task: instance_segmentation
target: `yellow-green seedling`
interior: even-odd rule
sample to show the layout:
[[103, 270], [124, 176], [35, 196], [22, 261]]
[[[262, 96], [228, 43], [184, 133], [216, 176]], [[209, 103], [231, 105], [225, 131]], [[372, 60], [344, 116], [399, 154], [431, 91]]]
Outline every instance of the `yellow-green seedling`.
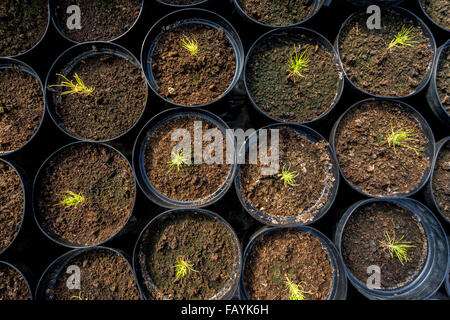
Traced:
[[400, 45], [411, 46], [415, 44], [419, 42], [413, 39], [415, 38], [411, 36], [411, 31], [412, 33], [413, 25], [408, 28], [407, 28], [403, 25], [400, 31], [395, 35], [393, 40], [391, 41], [389, 45], [389, 49]]
[[302, 281], [297, 284], [292, 281], [286, 276], [285, 284], [286, 286], [289, 290], [289, 299], [292, 300], [305, 300], [305, 296], [306, 294], [310, 294], [310, 292], [304, 290], [303, 286], [304, 284]]
[[394, 153], [396, 153], [396, 147], [399, 146], [413, 150], [417, 155], [419, 154], [418, 149], [407, 145], [405, 143], [409, 141], [419, 141], [418, 139], [412, 138], [415, 136], [414, 131], [413, 129], [407, 130], [403, 129], [394, 131], [392, 123], [390, 124], [391, 128], [391, 132], [390, 136], [387, 137], [387, 141], [388, 145], [394, 149]]
[[76, 94], [82, 94], [87, 96], [91, 96], [95, 88], [86, 86], [83, 81], [78, 75], [77, 73], [74, 74], [75, 82], [75, 83], [67, 78], [67, 77], [61, 74], [56, 74], [59, 76], [63, 78], [65, 80], [60, 83], [61, 84], [54, 85], [50, 85], [50, 87], [64, 87], [70, 89], [70, 90], [62, 92], [61, 95]]
[[303, 75], [304, 71], [307, 71], [309, 66], [310, 58], [306, 55], [307, 51], [307, 49], [306, 49], [301, 53], [298, 52], [296, 47], [294, 44], [294, 53], [290, 58], [289, 73], [289, 77], [293, 77], [296, 76], [304, 78], [307, 77]]
[[297, 186], [295, 179], [299, 174], [297, 171], [291, 171], [291, 164], [287, 165], [289, 166], [284, 165], [282, 169], [282, 173], [277, 176], [281, 178], [279, 179], [284, 182], [284, 186], [293, 186], [291, 187]]
[[172, 152], [172, 158], [168, 163], [170, 166], [168, 172], [171, 172], [176, 166], [177, 170], [178, 171], [179, 171], [185, 166], [189, 166], [191, 161], [189, 160], [192, 160], [188, 157], [184, 155], [182, 151], [181, 151], [177, 153], [176, 152]]
[[411, 248], [416, 246], [410, 244], [411, 242], [406, 241], [402, 241], [404, 237], [405, 236], [401, 236], [397, 241], [396, 237], [395, 232], [394, 230], [392, 238], [387, 231], [384, 235], [385, 236], [385, 240], [384, 241], [380, 241], [380, 246], [385, 249], [388, 250], [392, 258], [394, 258], [394, 253], [402, 265], [404, 265], [404, 263], [408, 262], [409, 259], [407, 255], [407, 248]]
[[199, 52], [199, 48], [197, 39], [193, 38], [191, 39], [187, 37], [183, 37], [185, 38], [181, 39], [182, 46], [193, 56], [197, 56]]
[[81, 290], [78, 296], [73, 296], [72, 295], [71, 300], [79, 300], [81, 301], [86, 300], [90, 300], [86, 297], [85, 299], [82, 295], [82, 293]]
[[175, 282], [179, 280], [179, 279], [183, 280], [188, 273], [193, 272], [199, 272], [193, 269], [194, 264], [189, 263], [187, 259], [184, 258], [186, 257], [178, 257], [176, 260], [176, 265], [175, 265], [171, 267], [176, 269], [176, 277]]
[[80, 193], [77, 194], [71, 191], [65, 191], [56, 195], [62, 198], [62, 200], [58, 203], [54, 205], [57, 206], [62, 205], [67, 208], [71, 208], [72, 207], [76, 209], [78, 205], [79, 205], [85, 201], [85, 200], [84, 196]]

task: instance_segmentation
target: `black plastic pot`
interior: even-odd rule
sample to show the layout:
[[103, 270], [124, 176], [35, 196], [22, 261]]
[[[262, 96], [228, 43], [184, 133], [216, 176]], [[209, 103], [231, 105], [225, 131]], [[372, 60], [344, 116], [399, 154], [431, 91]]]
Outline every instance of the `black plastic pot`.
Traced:
[[[314, 223], [325, 215], [331, 207], [336, 198], [339, 185], [339, 173], [337, 159], [330, 145], [328, 145], [327, 148], [332, 164], [330, 172], [333, 176], [334, 182], [332, 187], [323, 191], [323, 194], [330, 193], [327, 201], [311, 221], [302, 224], [300, 217], [307, 212], [303, 212], [298, 215], [291, 217], [281, 217], [269, 215], [256, 208], [249, 202], [241, 188], [240, 171], [242, 164], [238, 164], [236, 175], [234, 180], [236, 192], [241, 204], [244, 208], [252, 217], [266, 225], [275, 226], [291, 226], [308, 225]], [[287, 123], [285, 124], [277, 124], [269, 125], [260, 129], [264, 129], [269, 130], [284, 127], [290, 128], [313, 142], [328, 141], [316, 131], [308, 127], [293, 123]], [[258, 138], [261, 134], [261, 131], [257, 131], [245, 140], [245, 144], [239, 147], [239, 155], [245, 155], [248, 151], [251, 144], [258, 143]]]
[[[126, 261], [130, 268], [137, 284], [136, 276], [134, 270], [131, 265], [130, 260], [127, 254], [120, 250], [115, 249], [106, 247], [98, 246], [82, 249], [77, 249], [67, 252], [56, 259], [49, 265], [41, 276], [38, 283], [36, 290], [35, 295], [36, 300], [54, 300], [54, 296], [50, 293], [49, 294], [49, 289], [53, 289], [56, 283], [57, 279], [61, 273], [65, 273], [65, 269], [68, 263], [78, 256], [85, 253], [89, 251], [100, 250], [110, 251], [122, 257]], [[140, 294], [142, 300], [142, 293], [137, 285]], [[82, 278], [81, 281], [82, 284]]]
[[407, 210], [413, 214], [421, 224], [424, 230], [427, 240], [427, 257], [423, 267], [419, 275], [409, 283], [397, 289], [392, 290], [370, 289], [363, 283], [353, 276], [350, 271], [346, 269], [347, 275], [353, 286], [362, 294], [369, 299], [378, 300], [384, 299], [409, 300], [421, 300], [429, 298], [438, 290], [443, 283], [448, 271], [448, 254], [449, 247], [445, 233], [438, 220], [428, 208], [416, 200], [410, 199], [366, 199], [358, 202], [351, 206], [342, 216], [337, 225], [334, 237], [334, 242], [342, 256], [341, 244], [343, 233], [350, 216], [359, 208], [372, 203], [381, 202], [388, 202], [399, 206]]
[[[76, 44], [80, 43], [84, 43], [85, 42], [80, 42], [72, 39], [68, 36], [66, 34], [63, 30], [58, 22], [57, 23], [55, 8], [55, 1], [59, 1], [57, 0], [49, 0], [50, 15], [51, 17], [52, 22], [55, 28], [61, 36], [72, 43]], [[127, 31], [122, 34], [119, 36], [112, 39], [104, 40], [101, 41], [106, 41], [110, 42], [119, 40], [127, 34], [133, 29], [137, 22], [140, 18], [143, 11], [144, 1], [146, 0], [142, 0], [141, 5], [141, 9], [138, 16], [134, 22]]]
[[43, 85], [41, 80], [39, 76], [34, 69], [33, 69], [28, 65], [21, 61], [11, 58], [0, 58], [0, 69], [9, 69], [16, 68], [29, 74], [36, 78], [40, 85], [42, 89], [42, 95], [44, 107], [40, 116], [40, 123], [38, 127], [30, 139], [23, 145], [17, 149], [5, 152], [0, 152], [0, 156], [3, 156], [11, 154], [23, 149], [27, 145], [30, 143], [37, 134], [41, 128], [44, 117], [46, 106], [46, 100], [44, 94]]
[[[425, 148], [425, 154], [430, 160], [431, 164], [426, 170], [418, 186], [412, 190], [406, 193], [398, 193], [388, 198], [398, 198], [411, 196], [418, 192], [428, 181], [430, 177], [432, 169], [432, 160], [434, 156], [436, 148], [435, 139], [432, 131], [427, 122], [419, 112], [409, 105], [399, 100], [381, 99], [368, 98], [368, 99], [363, 100], [356, 103], [349, 108], [341, 115], [334, 125], [330, 134], [330, 138], [329, 140], [333, 150], [339, 162], [339, 158], [336, 152], [336, 135], [339, 125], [345, 116], [352, 110], [367, 102], [376, 101], [381, 101], [385, 100], [393, 103], [409, 112], [412, 117], [419, 123], [424, 135], [429, 142]], [[374, 196], [366, 193], [359, 187], [351, 183], [346, 177], [342, 171], [338, 162], [339, 169], [344, 181], [360, 194], [369, 197], [374, 197]], [[383, 197], [387, 197], [385, 194]]]
[[314, 123], [326, 117], [336, 105], [340, 99], [344, 88], [343, 70], [337, 54], [332, 44], [324, 37], [320, 34], [310, 29], [297, 27], [293, 28], [287, 28], [271, 30], [258, 38], [248, 51], [245, 61], [244, 80], [245, 89], [252, 105], [257, 111], [260, 114], [274, 122], [284, 122], [281, 120], [273, 117], [261, 109], [254, 100], [248, 86], [247, 79], [247, 67], [251, 56], [256, 47], [262, 43], [270, 40], [271, 37], [275, 37], [278, 35], [292, 35], [293, 38], [299, 35], [304, 35], [316, 41], [326, 50], [332, 54], [333, 60], [339, 67], [339, 82], [334, 102], [327, 111], [315, 119], [303, 122], [300, 124], [309, 124]]
[[431, 175], [428, 183], [425, 190], [425, 199], [428, 205], [434, 212], [438, 212], [446, 222], [450, 223], [450, 219], [445, 215], [444, 214], [437, 204], [433, 191], [433, 180], [436, 163], [443, 146], [450, 141], [450, 137], [446, 137], [438, 142], [436, 145], [436, 154], [434, 158], [433, 159]]
[[23, 55], [30, 52], [31, 51], [38, 46], [46, 35], [48, 31], [50, 24], [50, 5], [49, 1], [51, 0], [48, 0], [47, 3], [47, 8], [48, 16], [46, 28], [40, 39], [30, 48], [27, 50], [23, 52], [15, 54], [15, 55], [4, 57], [0, 57], [1, 58], [15, 58]]
[[13, 269], [22, 277], [26, 284], [27, 285], [30, 297], [30, 300], [33, 300], [33, 293], [31, 289], [30, 285], [27, 279], [18, 267], [16, 267], [9, 263], [4, 261], [0, 261], [0, 264], [6, 265], [8, 267]]
[[250, 298], [245, 287], [245, 279], [244, 281], [246, 261], [250, 252], [258, 237], [274, 231], [285, 229], [285, 230], [296, 229], [304, 232], [308, 232], [319, 240], [322, 245], [327, 251], [331, 264], [334, 270], [333, 275], [333, 282], [331, 290], [328, 297], [328, 300], [345, 300], [347, 296], [347, 280], [345, 268], [340, 254], [333, 243], [323, 234], [319, 231], [313, 228], [305, 226], [293, 227], [288, 228], [284, 227], [263, 227], [252, 236], [244, 252], [242, 265], [240, 285], [241, 297], [244, 300], [250, 300]]
[[144, 274], [140, 266], [139, 258], [140, 252], [140, 246], [146, 234], [150, 231], [152, 227], [156, 227], [171, 216], [175, 214], [183, 213], [192, 214], [201, 214], [212, 218], [220, 223], [228, 232], [234, 244], [234, 266], [230, 278], [223, 289], [222, 289], [208, 300], [228, 300], [237, 294], [239, 283], [242, 259], [241, 246], [237, 236], [232, 228], [227, 221], [214, 212], [202, 209], [177, 209], [167, 211], [160, 214], [154, 218], [148, 223], [139, 236], [134, 248], [133, 255], [133, 265], [138, 281], [138, 286], [139, 286], [144, 298], [148, 300], [154, 300], [155, 298], [149, 289], [149, 285], [154, 291], [158, 290], [150, 277]]
[[366, 7], [371, 5], [388, 6], [394, 6], [399, 4], [403, 2], [403, 0], [346, 0], [353, 5], [358, 6], [362, 6]]
[[[232, 183], [236, 169], [236, 157], [234, 137], [226, 131], [230, 129], [226, 123], [217, 116], [207, 111], [199, 109], [183, 108], [174, 108], [160, 113], [152, 118], [143, 128], [139, 134], [134, 144], [132, 161], [134, 173], [137, 181], [144, 194], [152, 201], [162, 207], [171, 209], [174, 208], [198, 208], [207, 206], [216, 202], [225, 195]], [[193, 201], [180, 201], [172, 199], [164, 195], [156, 189], [150, 181], [147, 175], [144, 161], [146, 146], [148, 139], [147, 134], [155, 132], [165, 124], [173, 119], [187, 116], [194, 116], [204, 120], [210, 122], [218, 127], [224, 135], [229, 146], [233, 146], [232, 155], [233, 162], [230, 165], [230, 170], [226, 179], [222, 186], [206, 199], [200, 199]]]
[[430, 17], [430, 16], [425, 10], [422, 4], [422, 0], [417, 0], [420, 7], [423, 13], [431, 23], [439, 29], [446, 32], [450, 32], [450, 29], [446, 29], [446, 28], [439, 24], [434, 20]]
[[279, 28], [299, 26], [305, 23], [318, 13], [322, 6], [324, 5], [328, 6], [331, 1], [332, 0], [313, 0], [314, 3], [312, 8], [310, 12], [306, 18], [302, 21], [298, 23], [290, 25], [284, 26], [275, 26], [266, 24], [259, 21], [248, 15], [244, 9], [240, 6], [239, 1], [240, 0], [233, 0], [236, 10], [240, 16], [244, 18], [244, 19], [261, 27], [269, 28], [273, 29], [274, 28]]
[[158, 3], [162, 5], [170, 8], [173, 9], [191, 8], [193, 7], [200, 6], [208, 2], [210, 0], [197, 0], [197, 2], [192, 4], [184, 4], [186, 5], [178, 4], [172, 4], [168, 3], [163, 0], [154, 0]]
[[[39, 217], [39, 213], [37, 207], [37, 187], [44, 170], [48, 164], [56, 155], [62, 151], [75, 145], [85, 144], [89, 144], [89, 142], [74, 142], [69, 144], [62, 147], [56, 151], [51, 154], [43, 163], [40, 167], [36, 174], [33, 184], [32, 195], [32, 201], [33, 213], [35, 221], [37, 225], [40, 230], [47, 238], [60, 245], [70, 248], [76, 249], [91, 248], [96, 246], [100, 246], [114, 238], [115, 238], [127, 232], [127, 228], [129, 227], [129, 223], [134, 212], [136, 205], [137, 188], [136, 184], [136, 180], [134, 178], [134, 187], [135, 191], [133, 207], [130, 211], [129, 216], [127, 220], [119, 231], [107, 240], [101, 242], [94, 245], [82, 246], [78, 244], [70, 242], [57, 235], [53, 234], [48, 231], [42, 226], [42, 222]], [[106, 144], [99, 144], [98, 145], [105, 147], [118, 154], [122, 157], [131, 168], [131, 165], [126, 157], [119, 151], [113, 147]]]
[[347, 75], [341, 58], [340, 49], [340, 38], [343, 30], [347, 24], [352, 19], [356, 16], [361, 15], [365, 15], [366, 13], [365, 9], [357, 11], [348, 17], [341, 26], [337, 37], [335, 40], [334, 45], [337, 52], [338, 57], [344, 73], [346, 81], [350, 86], [351, 90], [376, 98], [385, 99], [393, 98], [396, 99], [408, 98], [413, 96], [417, 94], [423, 90], [427, 85], [431, 77], [432, 71], [432, 67], [434, 63], [436, 50], [436, 43], [434, 37], [432, 33], [428, 27], [420, 18], [410, 11], [400, 7], [392, 7], [387, 10], [392, 11], [408, 18], [412, 20], [414, 24], [419, 26], [423, 30], [424, 36], [430, 39], [431, 44], [431, 48], [434, 52], [434, 56], [429, 65], [427, 74], [418, 85], [415, 91], [405, 96], [395, 97], [389, 97], [381, 96], [367, 92], [358, 87], [351, 81]]
[[20, 167], [0, 158], [0, 162], [2, 162], [14, 169], [14, 171], [18, 174], [20, 182], [22, 187], [23, 197], [23, 205], [22, 220], [18, 231], [16, 235], [9, 244], [9, 245], [2, 250], [0, 250], [0, 255], [6, 251], [10, 247], [11, 247], [18, 236], [21, 232], [25, 217], [25, 214], [27, 211], [31, 202], [31, 192], [30, 188], [31, 184], [29, 179], [27, 175], [24, 170]]
[[450, 128], [450, 116], [445, 109], [440, 99], [437, 88], [437, 71], [439, 64], [440, 59], [446, 57], [443, 57], [443, 51], [450, 46], [450, 40], [449, 40], [438, 49], [437, 56], [434, 62], [432, 69], [432, 74], [430, 84], [426, 93], [426, 98], [433, 112], [440, 121], [448, 128]]
[[152, 69], [152, 57], [155, 45], [162, 33], [170, 29], [174, 29], [183, 25], [192, 24], [200, 24], [223, 30], [227, 36], [234, 51], [236, 59], [236, 71], [233, 80], [225, 92], [216, 100], [202, 105], [188, 106], [192, 108], [207, 108], [212, 106], [224, 99], [237, 84], [240, 79], [243, 68], [244, 60], [244, 49], [238, 33], [230, 23], [222, 17], [214, 12], [202, 9], [183, 9], [171, 13], [165, 16], [153, 25], [147, 34], [142, 46], [141, 53], [141, 61], [145, 76], [148, 84], [155, 94], [170, 106], [185, 107], [163, 97], [155, 90], [159, 86], [154, 77]]
[[109, 42], [85, 42], [71, 47], [62, 53], [55, 61], [51, 67], [47, 75], [45, 85], [45, 93], [47, 110], [56, 126], [66, 134], [74, 139], [87, 142], [109, 142], [120, 138], [132, 130], [142, 117], [148, 105], [149, 101], [148, 87], [147, 90], [146, 104], [142, 111], [140, 116], [133, 126], [126, 131], [117, 136], [110, 139], [102, 140], [91, 140], [80, 137], [65, 128], [64, 124], [59, 118], [55, 110], [55, 106], [53, 100], [53, 94], [49, 89], [49, 85], [57, 84], [59, 81], [57, 74], [58, 73], [65, 75], [69, 74], [74, 67], [82, 60], [90, 56], [107, 54], [117, 56], [127, 60], [131, 63], [140, 68], [142, 68], [137, 58], [129, 51], [125, 48], [117, 44]]

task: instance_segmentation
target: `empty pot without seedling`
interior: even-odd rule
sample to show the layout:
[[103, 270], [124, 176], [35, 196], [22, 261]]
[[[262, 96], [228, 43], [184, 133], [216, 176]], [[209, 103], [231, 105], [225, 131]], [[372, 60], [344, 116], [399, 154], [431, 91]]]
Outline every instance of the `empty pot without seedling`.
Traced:
[[173, 9], [178, 9], [190, 7], [200, 6], [204, 4], [208, 3], [209, 0], [153, 0], [156, 1], [156, 2]]
[[[370, 199], [360, 201], [349, 208], [341, 217], [337, 225], [334, 237], [334, 243], [343, 257], [349, 280], [357, 290], [369, 299], [383, 299], [418, 300], [430, 298], [443, 283], [446, 275], [448, 263], [448, 242], [444, 231], [439, 222], [429, 209], [416, 200], [410, 199]], [[392, 221], [372, 222], [365, 228], [355, 227], [354, 215], [360, 217], [358, 221], [373, 219], [381, 215], [395, 219], [402, 219], [402, 227], [409, 223], [409, 231], [414, 224], [416, 230], [414, 234], [420, 236], [412, 242], [412, 234], [406, 234], [406, 229], [396, 229], [388, 230], [389, 226], [394, 225]], [[350, 232], [355, 236], [360, 231], [359, 235], [370, 238], [377, 229], [387, 230], [384, 234], [376, 233], [379, 243], [373, 238], [364, 244], [359, 240], [360, 248], [349, 247]], [[380, 205], [388, 207], [384, 209], [374, 207], [378, 214], [361, 212], [357, 215], [358, 211]], [[385, 288], [382, 283], [387, 279], [396, 279], [394, 285], [387, 284], [393, 288]], [[375, 261], [373, 256], [365, 255], [368, 251], [380, 253], [374, 258], [384, 259], [383, 261]], [[363, 258], [348, 260], [347, 255], [362, 255]], [[361, 268], [352, 270], [349, 263], [359, 264]], [[400, 271], [392, 269], [394, 265], [401, 270], [403, 278], [397, 279], [400, 275]], [[411, 255], [412, 250], [421, 250], [421, 252], [416, 252], [413, 259]], [[416, 268], [409, 265], [412, 259], [417, 264]], [[413, 273], [404, 273], [405, 268], [412, 269]], [[382, 243], [391, 244], [388, 252], [387, 244], [383, 250]], [[423, 245], [419, 246], [418, 239], [422, 239]], [[357, 270], [359, 277], [352, 273]], [[391, 262], [383, 264], [384, 260]], [[363, 274], [365, 279], [360, 279]], [[365, 261], [368, 265], [364, 265]]]
[[4, 261], [0, 261], [0, 273], [2, 277], [0, 280], [0, 299], [5, 301], [10, 300], [33, 300], [33, 295], [30, 286], [27, 280], [21, 271], [16, 267], [11, 264]]

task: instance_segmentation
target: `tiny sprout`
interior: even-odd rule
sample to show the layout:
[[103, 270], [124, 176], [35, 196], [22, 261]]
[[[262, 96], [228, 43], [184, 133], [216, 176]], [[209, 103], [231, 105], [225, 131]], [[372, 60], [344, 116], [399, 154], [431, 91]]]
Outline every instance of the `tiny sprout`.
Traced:
[[288, 185], [293, 186], [291, 187], [297, 186], [295, 179], [299, 174], [297, 171], [290, 171], [291, 167], [290, 163], [289, 166], [283, 166], [282, 173], [277, 176], [281, 178], [279, 179], [284, 182], [284, 186], [286, 187]]
[[394, 38], [389, 45], [389, 49], [394, 47], [400, 45], [412, 46], [414, 44], [419, 42], [412, 39], [415, 39], [409, 35], [412, 31], [413, 25], [408, 28], [407, 28], [403, 25], [400, 32], [397, 33]]
[[387, 139], [388, 144], [393, 147], [394, 151], [395, 154], [396, 152], [396, 146], [400, 146], [413, 150], [417, 155], [419, 154], [418, 149], [407, 145], [403, 142], [410, 141], [418, 141], [417, 139], [411, 138], [411, 134], [412, 135], [414, 131], [413, 129], [407, 130], [402, 130], [394, 131], [392, 123], [390, 124], [391, 128], [391, 134]]
[[199, 52], [199, 49], [197, 40], [195, 38], [191, 39], [190, 39], [187, 37], [186, 37], [181, 40], [181, 41], [184, 48], [189, 51], [189, 53], [193, 56], [197, 56]]
[[411, 247], [416, 247], [414, 245], [410, 245], [408, 241], [403, 241], [401, 240], [405, 237], [403, 236], [397, 240], [396, 239], [395, 231], [393, 232], [393, 236], [392, 238], [390, 237], [388, 232], [385, 232], [385, 239], [387, 240], [380, 242], [380, 246], [388, 250], [392, 258], [394, 257], [394, 252], [402, 265], [407, 262], [408, 262], [407, 249]]
[[78, 300], [82, 301], [85, 300], [89, 300], [88, 298], [84, 298], [82, 297], [82, 293], [81, 290], [78, 296], [72, 296], [71, 299], [74, 300]]
[[190, 264], [184, 257], [178, 257], [176, 261], [178, 263], [174, 266], [171, 267], [176, 269], [176, 277], [175, 281], [176, 281], [180, 278], [183, 280], [188, 273], [191, 272], [199, 272], [193, 269], [194, 264]]
[[295, 54], [294, 55], [290, 57], [289, 76], [289, 77], [298, 76], [304, 78], [306, 77], [301, 73], [308, 70], [310, 59], [307, 55], [306, 57], [307, 48], [300, 54], [297, 50], [297, 49], [294, 44], [294, 50]]
[[81, 193], [77, 194], [71, 191], [65, 191], [62, 193], [56, 195], [62, 198], [62, 201], [54, 205], [56, 206], [63, 205], [67, 208], [73, 207], [76, 209], [78, 205], [84, 202], [85, 200]]
[[179, 153], [172, 152], [172, 160], [167, 163], [170, 164], [170, 168], [169, 168], [168, 172], [171, 172], [176, 166], [178, 172], [179, 171], [183, 168], [184, 165], [189, 166], [190, 164], [189, 158], [183, 155], [183, 152], [179, 152]]
[[286, 276], [286, 278], [285, 282], [286, 286], [289, 290], [289, 299], [292, 300], [305, 300], [305, 294], [311, 293], [303, 290], [303, 282], [300, 282], [297, 284], [293, 282]]
[[93, 92], [95, 88], [91, 87], [87, 87], [79, 76], [75, 72], [74, 76], [76, 81], [76, 83], [74, 83], [68, 79], [68, 78], [61, 74], [56, 74], [61, 77], [66, 81], [61, 82], [61, 84], [55, 85], [50, 85], [50, 87], [66, 87], [72, 90], [70, 90], [62, 92], [61, 95], [73, 94], [77, 93], [82, 94], [89, 96], [92, 95]]

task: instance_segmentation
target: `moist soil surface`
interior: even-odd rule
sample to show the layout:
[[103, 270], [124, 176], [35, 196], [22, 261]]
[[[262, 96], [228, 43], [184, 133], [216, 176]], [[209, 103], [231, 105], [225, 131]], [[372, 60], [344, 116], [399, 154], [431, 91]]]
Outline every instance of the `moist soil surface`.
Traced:
[[449, 15], [450, 7], [450, 0], [421, 0], [422, 7], [435, 23], [448, 30], [450, 30], [450, 13]]
[[[236, 58], [231, 44], [223, 30], [199, 24], [189, 24], [167, 30], [158, 39], [152, 57], [152, 71], [156, 81], [159, 85], [156, 89], [161, 96], [177, 104], [191, 106], [207, 104], [216, 100], [226, 91], [232, 82], [236, 72]], [[198, 53], [195, 57], [183, 46], [182, 39], [198, 42]]]
[[0, 153], [17, 150], [28, 142], [38, 129], [44, 110], [44, 101], [42, 89], [39, 81], [32, 75], [18, 68], [7, 68], [0, 70]]
[[47, 0], [2, 0], [0, 3], [0, 56], [12, 56], [20, 54], [32, 48], [41, 38], [45, 32], [48, 22], [48, 5]]
[[[348, 77], [355, 86], [368, 93], [380, 96], [397, 97], [406, 96], [415, 92], [421, 81], [425, 79], [430, 70], [434, 53], [432, 49], [430, 40], [426, 38], [421, 27], [413, 25], [413, 21], [409, 19], [391, 11], [384, 11], [381, 30], [369, 30], [366, 24], [368, 15], [364, 14], [358, 15], [349, 20], [342, 30], [339, 40], [339, 49], [344, 68]], [[407, 29], [412, 27], [410, 35], [415, 42], [411, 45], [398, 45], [389, 49], [390, 43], [401, 30], [403, 25]]]
[[[133, 208], [135, 193], [135, 188], [132, 171], [127, 161], [118, 153], [102, 145], [95, 145], [83, 143], [68, 147], [51, 158], [42, 172], [36, 188], [37, 194], [37, 216], [43, 229], [52, 236], [63, 239], [71, 243], [82, 246], [94, 245], [106, 241], [118, 232], [124, 225], [128, 219]], [[63, 205], [58, 205], [62, 200], [60, 194], [67, 191], [71, 191], [77, 194], [81, 193], [85, 200], [76, 207], [67, 207]]]
[[[172, 154], [179, 141], [172, 141], [172, 134], [177, 130], [188, 130], [192, 138], [191, 147], [191, 152], [194, 152], [194, 121], [201, 121], [203, 136], [205, 136], [205, 132], [210, 129], [220, 129], [210, 122], [203, 119], [191, 116], [182, 116], [169, 121], [147, 137], [148, 139], [144, 159], [147, 176], [155, 188], [161, 193], [171, 199], [179, 201], [194, 201], [208, 198], [222, 186], [230, 172], [230, 165], [226, 163], [226, 139], [222, 132], [223, 149], [222, 150], [223, 158], [222, 164], [206, 164], [204, 160], [201, 164], [196, 164], [193, 158], [194, 154], [191, 158], [191, 165], [183, 165], [178, 172], [176, 167], [169, 172], [170, 168], [169, 162], [172, 160]], [[202, 148], [203, 153], [215, 154], [215, 151], [206, 148], [213, 142], [203, 141], [202, 146], [197, 145], [198, 149]]]
[[437, 204], [442, 213], [450, 220], [450, 142], [447, 142], [441, 149], [438, 156], [434, 170], [432, 186], [433, 186], [433, 193]]
[[[335, 148], [341, 171], [348, 181], [366, 194], [376, 197], [389, 197], [396, 196], [400, 193], [408, 193], [418, 186], [425, 172], [431, 166], [431, 161], [425, 153], [425, 146], [430, 143], [425, 136], [418, 121], [413, 116], [413, 112], [401, 107], [394, 102], [384, 101], [369, 101], [358, 106], [349, 111], [342, 119], [336, 131]], [[394, 147], [389, 145], [388, 138], [392, 135], [391, 124], [394, 132], [412, 130], [409, 137], [415, 140], [401, 142], [410, 148], [399, 146]]]
[[189, 5], [198, 3], [202, 1], [203, 0], [159, 0], [162, 2], [167, 4], [178, 5]]
[[[304, 136], [290, 128], [282, 127], [279, 132], [279, 170], [273, 175], [263, 175], [262, 168], [270, 168], [270, 164], [264, 165], [258, 159], [258, 164], [250, 164], [242, 165], [240, 170], [241, 188], [244, 197], [250, 204], [268, 215], [286, 217], [299, 216], [298, 220], [303, 223], [312, 220], [315, 216], [326, 203], [330, 192], [323, 194], [324, 190], [332, 187], [334, 180], [331, 172], [332, 165], [328, 148], [328, 143], [324, 141], [314, 143]], [[288, 169], [292, 172], [297, 172], [298, 175], [295, 179], [294, 186], [284, 184], [280, 177], [283, 168]], [[268, 142], [269, 149], [268, 153], [272, 152], [270, 147], [272, 143]]]
[[[151, 230], [145, 232], [139, 248], [139, 261], [147, 288], [156, 299], [172, 299], [176, 300], [209, 299], [221, 291], [231, 278], [235, 262], [235, 253], [234, 244], [230, 234], [220, 222], [213, 218], [200, 213], [184, 212], [178, 212], [161, 221]], [[189, 263], [195, 271], [188, 272], [184, 278], [176, 280], [176, 271], [174, 267], [180, 257]]]
[[31, 300], [31, 294], [29, 289], [23, 277], [15, 270], [6, 264], [0, 263], [0, 300]]
[[244, 284], [250, 300], [289, 300], [289, 289], [287, 285], [287, 279], [296, 284], [302, 283], [302, 290], [308, 292], [304, 295], [305, 300], [326, 300], [332, 287], [334, 270], [330, 262], [328, 253], [319, 240], [308, 232], [292, 229], [281, 229], [259, 236], [252, 247], [245, 264], [244, 277]]
[[[53, 300], [140, 300], [140, 294], [137, 287], [136, 281], [131, 268], [127, 261], [121, 256], [113, 251], [102, 249], [94, 249], [80, 254], [68, 261], [57, 277], [54, 287], [46, 289], [46, 294]], [[68, 289], [67, 282], [73, 274], [64, 272], [70, 264], [80, 267], [80, 283], [81, 289]]]
[[275, 26], [286, 26], [296, 24], [302, 22], [311, 12], [314, 2], [313, 0], [290, 0], [286, 1], [272, 0], [239, 0], [238, 2], [243, 10], [252, 18], [264, 24]]
[[449, 46], [443, 50], [441, 54], [438, 66], [436, 77], [436, 83], [439, 97], [442, 104], [444, 108], [450, 116], [450, 46]]
[[[367, 268], [372, 265], [380, 266], [381, 270], [381, 289], [395, 289], [404, 286], [415, 278], [421, 271], [427, 256], [427, 240], [422, 226], [416, 217], [405, 209], [390, 203], [374, 203], [359, 208], [352, 214], [345, 227], [342, 238], [341, 249], [344, 261], [351, 274], [365, 285], [367, 280]], [[402, 241], [414, 246], [406, 249], [408, 261], [402, 265], [395, 253], [392, 258], [388, 250], [382, 247], [382, 243], [386, 241], [386, 232], [392, 240], [395, 232], [396, 241], [403, 237]]]
[[[127, 59], [113, 55], [103, 54], [88, 57], [82, 60], [74, 68], [66, 77], [75, 83], [74, 73], [78, 75], [87, 87], [95, 88], [91, 96], [79, 93], [64, 95], [60, 94], [71, 89], [64, 87], [53, 87], [49, 88], [54, 92], [53, 99], [57, 116], [62, 121], [62, 125], [74, 135], [84, 139], [100, 141], [112, 139], [128, 131], [138, 120], [142, 113], [146, 103], [147, 89], [145, 79], [140, 67]], [[59, 78], [58, 83], [65, 80]]]
[[[56, 23], [64, 34], [73, 41], [81, 42], [90, 41], [108, 41], [120, 36], [129, 30], [137, 19], [140, 13], [142, 0], [111, 0], [107, 1], [101, 0], [54, 0]], [[68, 29], [67, 22], [74, 12], [67, 13], [67, 8], [72, 5], [76, 5], [80, 8], [81, 14], [81, 29]]]
[[[246, 69], [246, 81], [250, 94], [257, 106], [270, 116], [283, 121], [306, 122], [314, 120], [329, 110], [334, 103], [337, 95], [339, 80], [341, 76], [338, 65], [333, 60], [333, 55], [315, 40], [299, 34], [295, 39], [292, 35], [277, 33], [256, 46], [249, 59]], [[289, 70], [291, 59], [295, 56], [295, 52], [301, 54], [305, 51], [310, 60], [306, 71], [302, 71], [303, 78], [297, 75], [291, 76]]]
[[6, 249], [15, 238], [19, 231], [22, 222], [24, 205], [24, 195], [22, 185], [19, 176], [15, 170], [4, 162], [0, 161], [0, 238], [0, 253]]

